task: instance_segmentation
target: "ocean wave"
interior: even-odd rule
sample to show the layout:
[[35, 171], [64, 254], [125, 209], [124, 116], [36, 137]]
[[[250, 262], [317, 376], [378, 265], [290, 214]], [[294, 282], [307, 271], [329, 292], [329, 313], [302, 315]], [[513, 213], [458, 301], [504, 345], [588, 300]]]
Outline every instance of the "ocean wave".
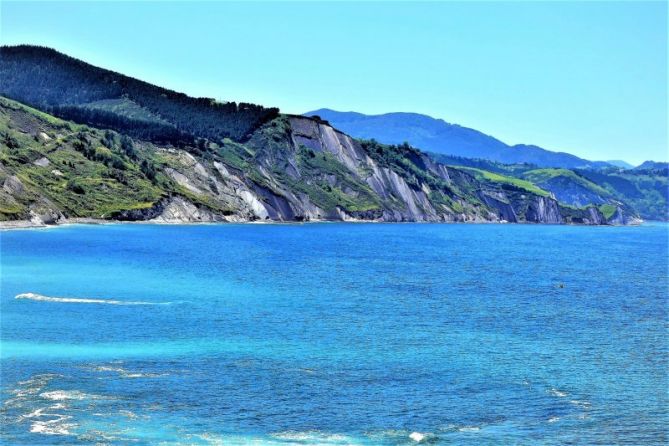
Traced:
[[53, 390], [55, 391], [42, 392], [39, 396], [45, 399], [54, 401], [75, 400], [96, 399], [100, 397], [94, 395], [90, 395], [76, 390], [71, 391], [59, 390]]
[[423, 441], [426, 437], [426, 435], [422, 433], [418, 432], [412, 432], [408, 437], [416, 442], [420, 442]]
[[[362, 442], [367, 445], [388, 444], [416, 445], [433, 444], [438, 443], [439, 439], [439, 432], [414, 431], [403, 429], [389, 429], [391, 430], [373, 431], [366, 432]], [[453, 428], [449, 428], [451, 431]]]
[[572, 405], [586, 409], [591, 407], [591, 403], [587, 401], [583, 400], [570, 400], [570, 402]]
[[568, 394], [568, 393], [555, 388], [551, 388], [549, 391], [550, 394], [554, 396], [562, 398], [567, 396]]
[[359, 446], [368, 443], [365, 441], [340, 434], [330, 433], [314, 430], [309, 431], [286, 431], [270, 434], [266, 437], [262, 437], [239, 435], [224, 435], [213, 433], [192, 434], [184, 436], [184, 442], [176, 443], [185, 445], [200, 444], [201, 440], [211, 445], [240, 446], [302, 446], [306, 445], [313, 446]]
[[271, 434], [271, 437], [284, 441], [314, 444], [350, 445], [352, 440], [352, 439], [344, 435], [339, 434], [327, 433], [319, 431], [285, 431]]
[[35, 293], [23, 293], [15, 296], [15, 299], [23, 299], [37, 301], [63, 303], [73, 303], [96, 304], [121, 305], [168, 305], [172, 302], [158, 302], [136, 301], [126, 301], [88, 298], [80, 298], [58, 297], [47, 296]]
[[33, 397], [42, 391], [43, 388], [53, 379], [62, 375], [50, 374], [40, 374], [34, 376], [27, 380], [20, 381], [17, 383], [18, 387], [11, 390], [8, 392], [14, 396], [6, 400], [2, 405], [6, 407], [13, 407], [20, 406], [29, 398]]
[[100, 365], [90, 368], [94, 371], [99, 372], [114, 373], [118, 374], [121, 378], [155, 378], [159, 377], [168, 376], [168, 373], [137, 372], [132, 372], [125, 369], [121, 367], [114, 365]]
[[166, 376], [169, 374], [165, 373], [141, 373], [137, 372], [139, 373], [121, 373], [120, 376], [124, 378], [154, 378]]
[[46, 420], [37, 420], [32, 423], [30, 428], [30, 432], [46, 435], [72, 435], [72, 429], [78, 426], [74, 423], [66, 422], [73, 417], [65, 415], [52, 415], [57, 418]]

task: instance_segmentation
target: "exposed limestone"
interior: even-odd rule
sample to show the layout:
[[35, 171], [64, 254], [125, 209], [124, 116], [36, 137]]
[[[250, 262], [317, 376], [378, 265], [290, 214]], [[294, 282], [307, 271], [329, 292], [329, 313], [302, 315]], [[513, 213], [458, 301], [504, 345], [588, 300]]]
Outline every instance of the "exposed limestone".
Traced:
[[23, 184], [17, 176], [11, 175], [6, 178], [3, 184], [3, 189], [7, 192], [12, 195], [16, 195], [20, 196], [24, 191], [25, 189]]
[[33, 162], [33, 164], [37, 166], [44, 167], [48, 166], [50, 163], [50, 161], [45, 157], [41, 157]]

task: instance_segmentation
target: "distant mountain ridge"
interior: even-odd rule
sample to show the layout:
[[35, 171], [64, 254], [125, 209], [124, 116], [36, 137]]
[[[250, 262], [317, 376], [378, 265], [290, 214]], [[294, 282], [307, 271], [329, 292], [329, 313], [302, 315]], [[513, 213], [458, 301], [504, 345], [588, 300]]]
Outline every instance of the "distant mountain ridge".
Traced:
[[625, 169], [630, 169], [634, 167], [633, 165], [623, 160], [606, 160], [607, 163], [612, 165], [618, 167]]
[[669, 169], [669, 162], [660, 162], [648, 160], [637, 166], [633, 170], [659, 170], [659, 171], [663, 170], [665, 171]]
[[355, 112], [341, 112], [324, 108], [305, 113], [305, 116], [317, 116], [328, 121], [337, 128], [355, 137], [367, 139], [374, 139], [387, 144], [398, 144], [406, 141], [412, 145], [423, 150], [436, 153], [462, 157], [483, 159], [510, 164], [525, 163], [536, 165], [540, 167], [591, 168], [612, 167], [608, 162], [587, 160], [568, 153], [550, 151], [534, 145], [526, 145], [522, 144], [511, 146], [493, 137], [477, 130], [454, 124], [422, 114], [401, 112], [376, 115], [367, 115]]

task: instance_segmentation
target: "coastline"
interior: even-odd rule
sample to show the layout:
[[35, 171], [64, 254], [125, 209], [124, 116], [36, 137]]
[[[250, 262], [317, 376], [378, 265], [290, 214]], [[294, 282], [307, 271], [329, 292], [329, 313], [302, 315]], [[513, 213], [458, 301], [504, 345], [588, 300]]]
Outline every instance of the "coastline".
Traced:
[[640, 219], [628, 224], [621, 225], [611, 224], [597, 225], [566, 223], [509, 222], [504, 220], [496, 221], [388, 221], [350, 219], [352, 220], [312, 220], [302, 221], [248, 220], [228, 221], [224, 220], [218, 221], [173, 221], [139, 220], [129, 221], [86, 218], [72, 218], [63, 220], [50, 224], [26, 220], [0, 221], [0, 232], [15, 230], [38, 229], [47, 229], [73, 225], [110, 225], [133, 224], [180, 226], [201, 225], [218, 225], [233, 224], [256, 225], [278, 225], [340, 223], [365, 224], [455, 224], [482, 225], [494, 224], [505, 225], [530, 225], [553, 226], [576, 226], [599, 227], [634, 227], [649, 223], [669, 223], [661, 221], [651, 221]]

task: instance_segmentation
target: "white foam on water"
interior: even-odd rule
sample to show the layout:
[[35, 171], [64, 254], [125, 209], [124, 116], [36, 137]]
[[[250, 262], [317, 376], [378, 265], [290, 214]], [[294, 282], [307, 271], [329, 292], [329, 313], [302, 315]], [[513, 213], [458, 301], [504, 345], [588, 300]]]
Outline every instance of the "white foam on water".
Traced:
[[61, 403], [56, 404], [45, 407], [39, 408], [29, 413], [25, 414], [19, 416], [17, 421], [21, 421], [25, 419], [37, 418], [46, 417], [62, 417], [65, 416], [60, 414], [54, 413], [46, 413], [45, 411], [50, 410], [48, 411], [55, 410], [60, 410], [67, 409], [67, 406]]
[[98, 398], [93, 395], [89, 395], [79, 391], [73, 390], [75, 391], [53, 390], [55, 391], [42, 392], [39, 396], [46, 399], [54, 401], [75, 400], [80, 400]]
[[591, 403], [587, 401], [579, 400], [570, 400], [570, 403], [578, 407], [585, 408], [589, 408], [591, 405]]
[[560, 417], [554, 416], [555, 417], [551, 417], [547, 420], [548, 422], [549, 423], [554, 423], [560, 420]]
[[22, 407], [26, 400], [33, 396], [38, 394], [51, 380], [62, 375], [50, 374], [41, 374], [31, 377], [30, 379], [17, 382], [18, 387], [9, 391], [14, 396], [11, 398], [6, 400], [2, 405], [6, 407]]
[[345, 435], [316, 431], [287, 431], [271, 434], [271, 436], [282, 442], [288, 442], [288, 444], [330, 445], [352, 445], [359, 444], [352, 438]]
[[93, 368], [94, 371], [103, 372], [111, 372], [126, 373], [126, 370], [120, 367], [106, 366], [98, 366]]
[[27, 418], [36, 418], [41, 417], [45, 415], [50, 415], [43, 412], [49, 408], [45, 407], [34, 410], [33, 412], [27, 413], [29, 414], [20, 415], [18, 419], [20, 421]]
[[41, 421], [35, 421], [31, 424], [30, 431], [32, 433], [36, 433], [46, 435], [72, 435], [71, 429], [77, 426], [76, 424], [64, 422], [72, 418], [72, 416], [58, 415], [56, 419]]
[[476, 426], [466, 426], [459, 428], [458, 431], [463, 432], [475, 432], [480, 431], [481, 428]]
[[[210, 433], [206, 433], [189, 436], [188, 437], [195, 438], [206, 441], [209, 445], [242, 446], [303, 446], [307, 445], [312, 446], [358, 446], [365, 443], [361, 441], [357, 441], [352, 438], [345, 435], [328, 433], [317, 431], [287, 431], [271, 434], [267, 437], [259, 437], [239, 435], [222, 435]], [[187, 441], [179, 444], [192, 445], [193, 441]]]
[[137, 419], [138, 417], [136, 414], [131, 411], [127, 410], [121, 410], [120, 409], [119, 414], [126, 417], [130, 419]]
[[417, 432], [412, 432], [408, 437], [416, 442], [421, 442], [424, 438], [425, 440], [425, 434], [424, 434]]
[[36, 293], [22, 293], [15, 296], [15, 299], [23, 299], [35, 301], [62, 303], [73, 303], [96, 304], [119, 305], [168, 305], [172, 302], [158, 302], [136, 301], [126, 301], [102, 299], [84, 298], [57, 297], [47, 296]]
[[149, 373], [139, 372], [131, 372], [121, 367], [108, 365], [101, 365], [99, 366], [92, 367], [92, 370], [99, 372], [104, 372], [117, 373], [120, 377], [125, 378], [153, 378], [167, 376], [170, 374], [166, 373], [155, 373], [147, 372]]
[[124, 372], [126, 373], [121, 373], [121, 377], [126, 378], [154, 378], [158, 377], [167, 376], [167, 374], [151, 373], [130, 373]]
[[562, 398], [567, 396], [568, 394], [565, 392], [555, 388], [551, 388], [549, 391], [550, 394], [554, 396]]

